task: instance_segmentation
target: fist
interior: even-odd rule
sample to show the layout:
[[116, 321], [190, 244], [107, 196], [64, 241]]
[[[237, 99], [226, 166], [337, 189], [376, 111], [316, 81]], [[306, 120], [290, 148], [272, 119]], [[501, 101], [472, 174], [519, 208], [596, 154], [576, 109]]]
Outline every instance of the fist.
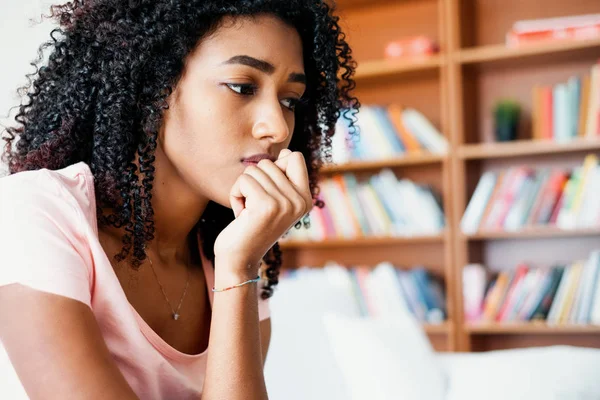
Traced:
[[256, 165], [248, 166], [231, 188], [229, 199], [235, 218], [218, 236], [214, 244], [215, 257], [237, 261], [230, 263], [234, 269], [242, 265], [249, 265], [257, 268], [250, 273], [258, 272], [259, 262], [279, 238], [313, 208], [306, 163], [302, 153], [283, 149], [275, 162], [267, 159], [262, 160]]

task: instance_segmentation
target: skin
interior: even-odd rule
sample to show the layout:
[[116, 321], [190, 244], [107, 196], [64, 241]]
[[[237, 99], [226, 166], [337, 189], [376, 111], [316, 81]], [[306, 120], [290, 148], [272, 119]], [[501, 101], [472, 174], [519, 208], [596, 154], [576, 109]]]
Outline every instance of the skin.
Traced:
[[[210, 200], [232, 208], [236, 218], [215, 241], [215, 287], [225, 287], [256, 277], [260, 260], [277, 239], [312, 207], [305, 162], [301, 154], [287, 150], [295, 124], [292, 106], [304, 93], [302, 48], [299, 36], [294, 29], [272, 16], [259, 16], [252, 19], [229, 19], [212, 35], [204, 39], [188, 58], [183, 76], [172, 94], [159, 136], [155, 165], [156, 170], [153, 201], [156, 235], [146, 251], [172, 304], [180, 298], [188, 275], [189, 250], [186, 239]], [[215, 294], [212, 311], [208, 301], [206, 284], [201, 268], [190, 268], [189, 289], [180, 311], [182, 318], [174, 322], [151, 269], [144, 264], [136, 274], [137, 285], [130, 285], [132, 270], [127, 266], [114, 265], [115, 271], [130, 302], [146, 322], [171, 346], [184, 353], [196, 354], [210, 347], [202, 399], [267, 399], [262, 368], [270, 340], [270, 320], [258, 322], [258, 296], [255, 284]], [[0, 288], [0, 336], [31, 398], [84, 399], [107, 398], [131, 399], [136, 397], [111, 359], [91, 310], [77, 301], [39, 292], [17, 285]], [[120, 250], [122, 230], [107, 229], [100, 232], [100, 241], [108, 256]], [[248, 167], [240, 160], [257, 153], [269, 153], [273, 158]]]

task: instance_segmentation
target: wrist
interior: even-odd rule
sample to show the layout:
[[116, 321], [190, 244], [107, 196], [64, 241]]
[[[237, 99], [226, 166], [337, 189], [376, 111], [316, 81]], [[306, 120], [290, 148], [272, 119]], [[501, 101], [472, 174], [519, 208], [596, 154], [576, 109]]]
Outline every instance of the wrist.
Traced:
[[215, 258], [215, 287], [218, 288], [226, 287], [244, 282], [257, 277], [259, 273], [261, 262], [223, 257], [224, 258]]

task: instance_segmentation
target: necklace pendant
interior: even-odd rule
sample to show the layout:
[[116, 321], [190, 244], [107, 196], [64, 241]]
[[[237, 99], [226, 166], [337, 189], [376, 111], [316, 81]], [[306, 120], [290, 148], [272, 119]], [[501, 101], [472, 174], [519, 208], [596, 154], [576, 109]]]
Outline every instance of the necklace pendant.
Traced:
[[178, 313], [174, 313], [173, 315], [173, 319], [176, 320], [180, 319], [179, 318], [179, 314]]

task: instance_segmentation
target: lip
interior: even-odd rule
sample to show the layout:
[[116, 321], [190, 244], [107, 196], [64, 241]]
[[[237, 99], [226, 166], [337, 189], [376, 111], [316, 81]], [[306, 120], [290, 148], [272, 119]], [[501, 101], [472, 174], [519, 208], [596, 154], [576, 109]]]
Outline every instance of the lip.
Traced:
[[261, 154], [257, 154], [247, 157], [243, 158], [241, 161], [245, 164], [256, 164], [262, 160], [265, 159], [269, 159], [274, 162], [276, 161], [276, 157], [270, 155], [270, 154], [263, 153]]

